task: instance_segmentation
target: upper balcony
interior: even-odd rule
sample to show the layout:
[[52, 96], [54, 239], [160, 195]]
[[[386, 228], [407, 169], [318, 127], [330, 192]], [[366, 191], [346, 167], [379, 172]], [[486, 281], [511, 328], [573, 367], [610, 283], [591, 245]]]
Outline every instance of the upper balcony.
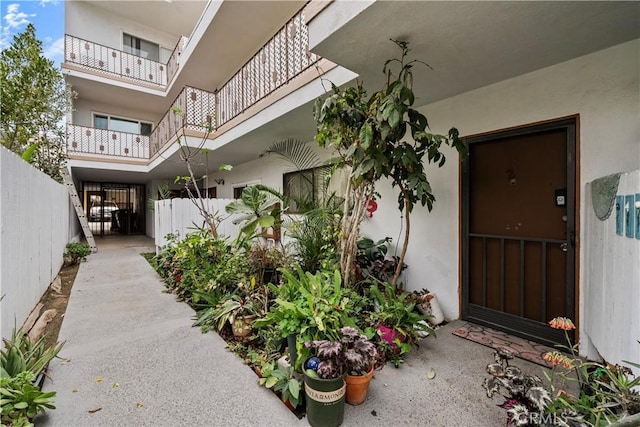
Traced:
[[71, 66], [95, 74], [123, 80], [140, 84], [150, 85], [165, 90], [177, 73], [179, 57], [189, 38], [183, 36], [179, 39], [166, 64], [159, 62], [86, 40], [66, 34], [65, 39], [65, 64], [67, 68]]
[[[71, 158], [95, 158], [112, 161], [151, 161], [176, 140], [179, 135], [215, 138], [217, 134], [234, 125], [234, 120], [244, 113], [258, 111], [262, 106], [274, 101], [266, 98], [282, 97], [299, 87], [288, 83], [300, 80], [303, 73], [308, 70], [317, 79], [318, 73], [309, 69], [321, 59], [309, 51], [309, 35], [306, 19], [318, 9], [311, 3], [293, 17], [230, 78], [217, 90], [212, 92], [185, 85], [149, 136], [127, 134], [106, 130], [89, 128], [73, 125], [67, 125], [67, 150]], [[146, 84], [166, 85], [173, 78], [183, 39], [177, 45], [171, 60], [166, 64], [161, 64], [93, 43], [67, 36], [68, 42], [66, 54], [69, 61], [98, 73], [114, 75], [119, 78], [142, 81]]]

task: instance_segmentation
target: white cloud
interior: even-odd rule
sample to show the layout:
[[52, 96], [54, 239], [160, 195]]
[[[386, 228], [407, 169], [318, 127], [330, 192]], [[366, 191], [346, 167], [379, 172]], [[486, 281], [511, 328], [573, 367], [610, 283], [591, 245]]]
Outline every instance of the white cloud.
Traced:
[[64, 37], [61, 37], [53, 41], [49, 37], [45, 42], [44, 50], [43, 52], [43, 56], [55, 62], [59, 62], [63, 58], [64, 54]]
[[15, 29], [25, 26], [30, 22], [28, 18], [36, 16], [33, 14], [29, 14], [19, 11], [20, 4], [15, 3], [7, 5], [7, 12], [4, 19], [8, 27]]
[[54, 5], [56, 5], [58, 4], [58, 0], [40, 0], [40, 5], [43, 7], [50, 3]]
[[10, 46], [12, 39], [12, 34], [17, 30], [21, 29], [21, 27], [25, 26], [30, 22], [29, 18], [34, 17], [36, 14], [28, 14], [20, 11], [20, 5], [16, 3], [12, 3], [7, 6], [7, 12], [3, 18], [6, 24], [2, 26], [2, 30], [0, 33], [0, 49], [4, 49]]

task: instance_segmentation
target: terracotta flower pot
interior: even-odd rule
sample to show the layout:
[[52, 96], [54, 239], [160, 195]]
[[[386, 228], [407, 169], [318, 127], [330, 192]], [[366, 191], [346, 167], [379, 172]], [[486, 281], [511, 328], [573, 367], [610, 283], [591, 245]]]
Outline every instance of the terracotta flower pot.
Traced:
[[254, 320], [258, 317], [254, 315], [250, 315], [248, 316], [240, 316], [235, 319], [231, 324], [232, 326], [232, 330], [234, 337], [238, 338], [242, 338], [247, 336], [251, 334], [252, 330], [252, 324]]
[[345, 398], [347, 403], [354, 406], [362, 404], [366, 399], [368, 392], [369, 385], [372, 379], [374, 370], [373, 365], [367, 374], [359, 376], [345, 375], [346, 390], [346, 394]]

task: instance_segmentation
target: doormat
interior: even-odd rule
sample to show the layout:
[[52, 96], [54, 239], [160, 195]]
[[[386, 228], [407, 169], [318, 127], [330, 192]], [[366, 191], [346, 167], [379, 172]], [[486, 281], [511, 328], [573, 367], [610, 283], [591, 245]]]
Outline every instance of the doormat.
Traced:
[[554, 350], [553, 348], [490, 328], [475, 324], [466, 323], [453, 331], [452, 334], [486, 346], [494, 349], [505, 348], [512, 352], [514, 356], [545, 367], [551, 367], [552, 365], [544, 360], [543, 355]]

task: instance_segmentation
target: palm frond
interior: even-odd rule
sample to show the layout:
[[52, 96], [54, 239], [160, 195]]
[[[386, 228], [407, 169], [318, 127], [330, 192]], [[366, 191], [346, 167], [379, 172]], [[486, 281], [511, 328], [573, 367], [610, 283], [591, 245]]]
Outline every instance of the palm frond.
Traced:
[[305, 141], [292, 138], [290, 138], [274, 143], [261, 154], [260, 157], [273, 155], [289, 162], [298, 170], [310, 169], [319, 166], [321, 162], [316, 153], [311, 148], [309, 144]]

